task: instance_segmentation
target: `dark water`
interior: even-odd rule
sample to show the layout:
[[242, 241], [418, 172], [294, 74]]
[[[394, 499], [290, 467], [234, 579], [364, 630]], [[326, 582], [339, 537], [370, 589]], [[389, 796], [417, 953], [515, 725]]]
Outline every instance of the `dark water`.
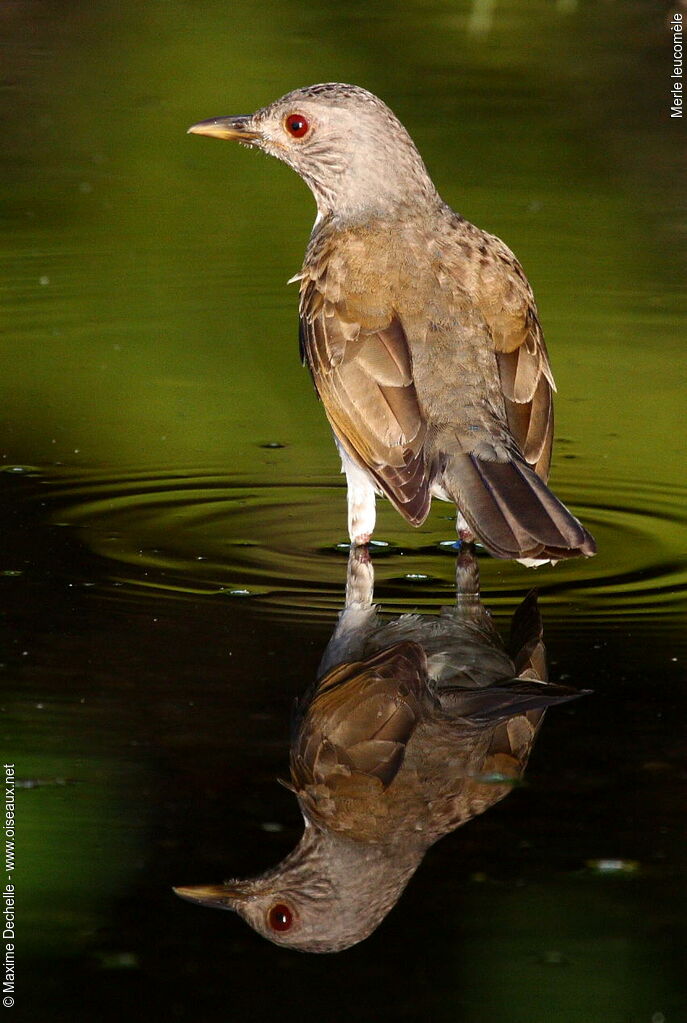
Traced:
[[[0, 494], [3, 757], [17, 767], [17, 955], [15, 1019], [158, 1020], [424, 1018], [472, 1023], [684, 1023], [685, 1003], [685, 488], [683, 471], [684, 207], [680, 200], [684, 122], [668, 118], [670, 34], [660, 5], [558, 2], [353, 4], [125, 2], [63, 5], [39, 1], [6, 3], [0, 16], [3, 106], [3, 318]], [[345, 495], [326, 424], [297, 356], [295, 290], [284, 283], [299, 267], [314, 210], [301, 181], [273, 160], [183, 134], [187, 125], [210, 115], [249, 111], [297, 85], [329, 79], [358, 82], [383, 96], [411, 130], [444, 197], [470, 219], [502, 236], [519, 253], [536, 291], [559, 390], [552, 483], [598, 539], [598, 557], [535, 572], [481, 557], [483, 599], [501, 626], [531, 586], [539, 587], [552, 679], [595, 693], [549, 712], [522, 788], [432, 849], [396, 909], [368, 941], [333, 958], [297, 955], [265, 943], [233, 915], [200, 910], [173, 897], [170, 886], [256, 872], [281, 858], [301, 833], [296, 800], [274, 781], [287, 773], [290, 705], [312, 680], [341, 606], [346, 572]], [[374, 550], [376, 598], [386, 612], [434, 611], [451, 600], [454, 566], [450, 509], [437, 503], [423, 529], [413, 531], [383, 505]]]

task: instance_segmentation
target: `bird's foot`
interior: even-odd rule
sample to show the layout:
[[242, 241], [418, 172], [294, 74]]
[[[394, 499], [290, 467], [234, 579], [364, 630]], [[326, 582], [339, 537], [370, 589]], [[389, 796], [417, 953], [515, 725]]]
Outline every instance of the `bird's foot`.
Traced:
[[472, 555], [474, 549], [475, 535], [470, 530], [466, 529], [467, 530], [459, 530], [459, 535], [452, 545], [453, 549], [459, 554], [466, 552], [471, 555]]
[[461, 512], [457, 510], [456, 521], [456, 531], [458, 535], [458, 543], [459, 547], [465, 544], [472, 544], [475, 540], [475, 534], [470, 528], [467, 522]]

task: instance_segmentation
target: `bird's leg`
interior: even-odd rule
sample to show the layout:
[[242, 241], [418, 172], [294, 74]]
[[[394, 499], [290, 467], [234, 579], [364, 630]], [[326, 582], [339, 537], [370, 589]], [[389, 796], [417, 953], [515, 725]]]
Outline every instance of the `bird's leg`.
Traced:
[[339, 615], [336, 627], [321, 660], [318, 670], [319, 679], [335, 665], [347, 660], [361, 659], [364, 655], [365, 644], [370, 634], [378, 627], [374, 599], [374, 571], [367, 547], [352, 546], [350, 550], [347, 569], [345, 604]]
[[349, 480], [348, 487], [348, 521], [349, 535], [352, 543], [357, 546], [365, 545], [369, 542], [374, 530], [376, 516], [375, 503], [375, 493], [373, 488], [367, 484], [364, 488], [351, 485]]
[[459, 538], [457, 545], [460, 549], [456, 561], [456, 605], [462, 615], [467, 614], [467, 608], [471, 606], [480, 617], [484, 612], [480, 601], [480, 581], [479, 566], [474, 553], [474, 535], [460, 511], [457, 511], [457, 517], [456, 526]]
[[339, 446], [342, 462], [342, 471], [346, 473], [347, 483], [348, 523], [349, 536], [352, 544], [356, 546], [364, 545], [368, 543], [374, 531], [376, 516], [375, 501], [375, 490], [367, 473], [357, 465], [343, 449]]
[[456, 530], [461, 543], [473, 543], [475, 539], [475, 535], [468, 525], [468, 524], [461, 512], [457, 509], [456, 520]]
[[475, 601], [479, 602], [480, 586], [479, 564], [468, 546], [459, 554], [456, 560], [456, 597], [457, 603]]
[[355, 609], [364, 610], [372, 607], [374, 596], [374, 573], [368, 547], [352, 547], [349, 553], [346, 584], [345, 610]]

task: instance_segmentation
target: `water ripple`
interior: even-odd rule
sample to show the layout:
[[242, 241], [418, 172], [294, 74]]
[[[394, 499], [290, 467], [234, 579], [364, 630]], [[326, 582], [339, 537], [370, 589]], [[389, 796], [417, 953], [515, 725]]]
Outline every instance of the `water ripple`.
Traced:
[[[104, 560], [106, 585], [116, 585], [125, 592], [150, 590], [170, 596], [213, 594], [226, 599], [251, 598], [276, 615], [312, 616], [340, 605], [345, 553], [345, 493], [341, 482], [328, 479], [267, 483], [215, 473], [160, 472], [112, 476], [96, 473], [46, 478], [35, 494], [52, 523], [74, 531], [92, 552]], [[570, 492], [561, 494], [595, 535], [600, 553], [592, 560], [579, 559], [536, 571], [482, 557], [482, 583], [493, 605], [510, 604], [534, 584], [552, 609], [594, 617], [631, 617], [648, 614], [672, 615], [684, 611], [687, 574], [685, 567], [685, 488], [630, 480], [591, 478], [569, 481]], [[416, 531], [405, 525], [385, 502], [381, 502], [374, 554], [378, 598], [393, 609], [430, 608], [450, 600], [453, 570], [453, 529], [449, 506], [437, 503], [424, 527]]]

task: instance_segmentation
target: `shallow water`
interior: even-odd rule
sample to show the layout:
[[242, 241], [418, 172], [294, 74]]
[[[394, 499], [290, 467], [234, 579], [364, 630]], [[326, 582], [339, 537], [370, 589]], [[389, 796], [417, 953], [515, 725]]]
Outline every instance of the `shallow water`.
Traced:
[[[655, 6], [522, 3], [388, 6], [270, 3], [96, 3], [87, 8], [18, 1], [3, 9], [4, 168], [0, 188], [5, 205], [0, 491], [3, 756], [17, 767], [17, 1015], [40, 1020], [290, 1018], [426, 1018], [481, 1023], [681, 1023], [684, 1018], [684, 821], [685, 493], [681, 420], [685, 237], [676, 198], [684, 130], [667, 116], [668, 29]], [[186, 125], [210, 115], [251, 110], [296, 85], [327, 79], [355, 80], [381, 94], [409, 126], [444, 197], [469, 218], [502, 236], [518, 253], [535, 288], [559, 389], [552, 486], [597, 537], [598, 556], [535, 571], [480, 556], [483, 598], [501, 628], [532, 585], [539, 590], [552, 679], [594, 694], [549, 712], [522, 787], [432, 849], [396, 909], [368, 941], [331, 959], [298, 955], [269, 946], [232, 915], [184, 905], [169, 887], [255, 872], [277, 861], [301, 834], [296, 801], [274, 781], [287, 773], [291, 702], [311, 683], [342, 604], [346, 571], [345, 492], [327, 426], [296, 352], [296, 291], [283, 283], [298, 269], [313, 213], [311, 198], [292, 172], [255, 154], [184, 135]], [[382, 504], [373, 552], [377, 599], [386, 613], [436, 612], [453, 597], [455, 551], [451, 509], [436, 502], [425, 526], [414, 531]]]

